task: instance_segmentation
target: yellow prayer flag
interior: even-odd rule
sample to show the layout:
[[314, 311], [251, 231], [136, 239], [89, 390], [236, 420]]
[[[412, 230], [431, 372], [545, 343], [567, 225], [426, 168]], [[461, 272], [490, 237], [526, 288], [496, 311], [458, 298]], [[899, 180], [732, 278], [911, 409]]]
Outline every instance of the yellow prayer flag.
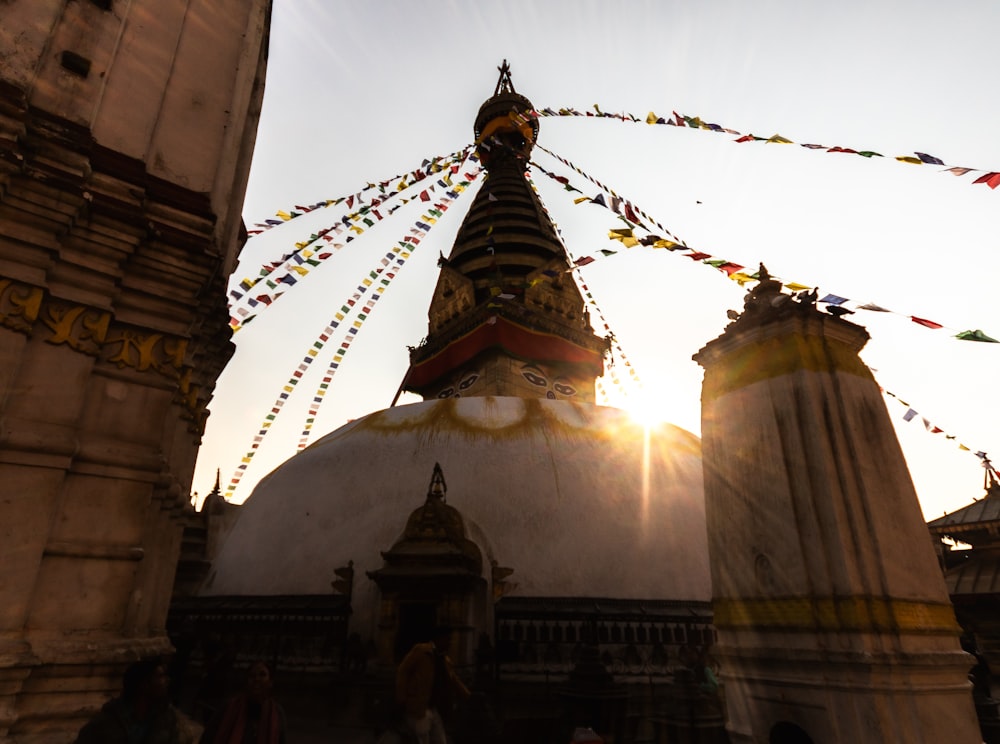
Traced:
[[363, 228], [361, 228], [355, 225], [352, 225], [349, 229], [354, 232], [360, 235], [364, 232]]
[[656, 124], [658, 118], [654, 112], [650, 111], [647, 116], [646, 123], [651, 125]]
[[540, 283], [541, 283], [545, 280], [541, 277], [536, 277], [529, 280], [528, 285], [529, 287], [533, 287]]
[[252, 460], [251, 459], [250, 457], [244, 457], [242, 458], [241, 459], [241, 463], [248, 463]]
[[811, 287], [797, 283], [793, 282], [789, 282], [784, 284], [783, 286], [791, 291], [795, 292], [804, 291], [812, 288]]
[[292, 217], [290, 213], [283, 211], [279, 210], [275, 215], [285, 221], [289, 221]]
[[623, 237], [619, 240], [625, 247], [630, 248], [635, 246], [639, 244], [639, 240], [633, 237]]
[[296, 265], [292, 265], [288, 267], [288, 268], [302, 276], [309, 274], [308, 270], [301, 266]]
[[730, 279], [737, 282], [740, 286], [744, 286], [747, 282], [756, 281], [752, 277], [747, 274], [743, 272], [735, 272], [729, 275]]
[[373, 280], [366, 278], [362, 280], [362, 284], [366, 286], [371, 286]]
[[784, 137], [779, 134], [776, 134], [766, 140], [767, 142], [772, 143], [787, 144], [791, 144], [792, 141]]
[[655, 248], [664, 248], [669, 250], [673, 250], [681, 245], [676, 242], [664, 239], [654, 241], [653, 246]]
[[345, 317], [343, 313], [339, 312], [335, 314], [335, 318], [339, 321], [342, 321]]
[[583, 196], [574, 200], [574, 204], [578, 204], [591, 201], [591, 198], [587, 196]]
[[918, 158], [910, 156], [899, 156], [894, 159], [899, 161], [919, 165], [923, 164], [921, 160]]
[[287, 385], [283, 387], [283, 391], [286, 392], [293, 392], [294, 388], [289, 385]]
[[308, 351], [307, 349], [307, 354], [312, 357], [313, 357], [317, 356], [318, 352], [318, 350], [314, 349], [309, 349]]
[[310, 258], [311, 256], [315, 255], [313, 251], [306, 250], [302, 250], [301, 253], [302, 257], [306, 258]]
[[355, 328], [359, 328], [363, 325], [362, 324], [360, 320], [357, 320], [353, 322], [353, 327]]
[[959, 444], [959, 449], [965, 451], [971, 451], [970, 448], [962, 444]]

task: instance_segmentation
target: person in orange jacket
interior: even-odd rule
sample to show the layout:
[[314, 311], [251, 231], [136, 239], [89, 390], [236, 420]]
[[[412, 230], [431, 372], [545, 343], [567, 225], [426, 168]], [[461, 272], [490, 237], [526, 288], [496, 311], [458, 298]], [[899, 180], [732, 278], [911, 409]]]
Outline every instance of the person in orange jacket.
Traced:
[[416, 737], [419, 744], [447, 744], [442, 714], [449, 715], [456, 698], [466, 700], [471, 694], [455, 672], [451, 661], [446, 654], [451, 638], [451, 628], [440, 627], [435, 629], [432, 642], [415, 644], [399, 665], [396, 677], [396, 698], [404, 709], [407, 726]]

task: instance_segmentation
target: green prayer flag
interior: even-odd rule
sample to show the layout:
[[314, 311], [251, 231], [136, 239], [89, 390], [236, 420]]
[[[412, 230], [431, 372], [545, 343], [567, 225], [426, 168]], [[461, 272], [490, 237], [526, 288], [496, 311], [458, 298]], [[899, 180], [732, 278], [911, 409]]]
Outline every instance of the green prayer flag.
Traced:
[[988, 336], [980, 330], [976, 329], [977, 330], [967, 330], [960, 333], [955, 336], [957, 339], [961, 340], [996, 343], [1000, 343], [997, 339]]

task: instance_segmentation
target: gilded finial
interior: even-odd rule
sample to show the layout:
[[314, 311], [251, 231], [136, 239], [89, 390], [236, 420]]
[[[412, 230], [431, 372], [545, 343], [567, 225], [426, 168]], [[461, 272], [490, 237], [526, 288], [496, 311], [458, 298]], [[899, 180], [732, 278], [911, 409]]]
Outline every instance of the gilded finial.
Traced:
[[512, 82], [510, 67], [506, 59], [504, 59], [501, 65], [497, 68], [500, 73], [494, 96], [504, 93], [514, 93], [516, 92]]

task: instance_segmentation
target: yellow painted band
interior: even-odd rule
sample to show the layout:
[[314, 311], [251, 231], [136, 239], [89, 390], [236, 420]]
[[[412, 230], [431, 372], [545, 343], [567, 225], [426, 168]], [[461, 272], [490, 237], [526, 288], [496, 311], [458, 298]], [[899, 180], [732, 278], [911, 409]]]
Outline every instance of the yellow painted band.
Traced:
[[954, 635], [960, 632], [951, 604], [857, 596], [840, 598], [783, 598], [742, 600], [718, 599], [713, 602], [714, 624], [719, 629], [763, 629], [806, 632], [890, 632], [894, 631]]
[[874, 381], [870, 371], [852, 348], [844, 344], [816, 335], [796, 335], [762, 340], [734, 350], [715, 362], [706, 372], [703, 390], [703, 400], [712, 400], [757, 382], [778, 377], [802, 370], [821, 372], [842, 372]]
[[475, 144], [479, 144], [496, 132], [502, 130], [518, 129], [528, 142], [534, 142], [534, 132], [529, 123], [525, 123], [518, 126], [514, 124], [508, 116], [504, 115], [493, 119], [485, 125]]

